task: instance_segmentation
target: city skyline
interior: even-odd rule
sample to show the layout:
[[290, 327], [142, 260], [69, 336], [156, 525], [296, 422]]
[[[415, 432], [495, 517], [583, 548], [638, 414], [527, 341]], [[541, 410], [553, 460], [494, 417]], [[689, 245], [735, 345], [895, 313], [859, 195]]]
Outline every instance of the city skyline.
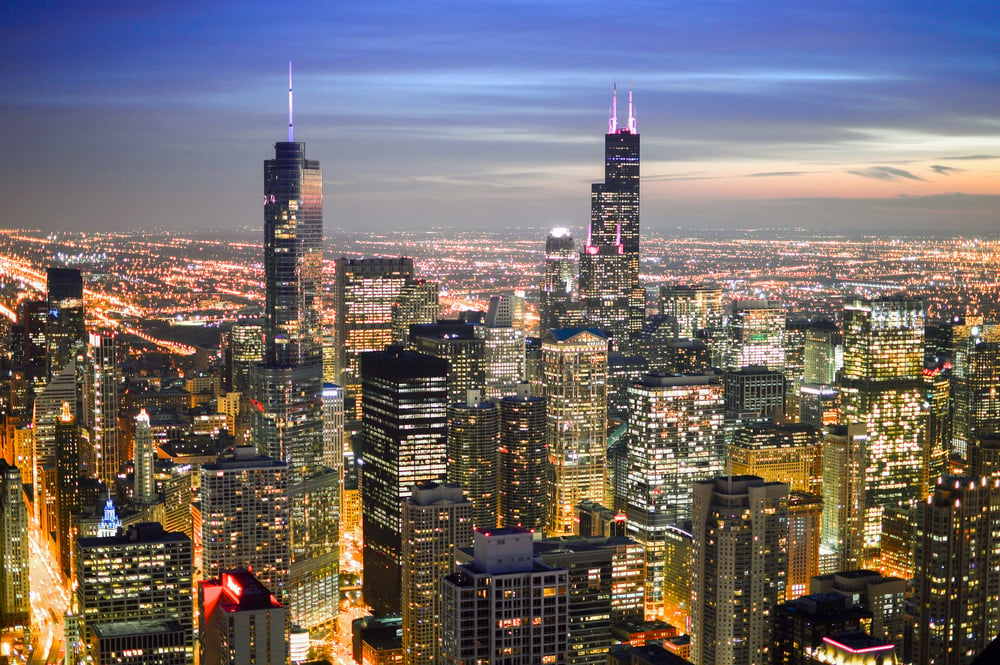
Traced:
[[9, 10], [4, 75], [9, 103], [0, 111], [10, 156], [3, 175], [13, 195], [0, 226], [94, 231], [127, 228], [228, 228], [259, 225], [259, 144], [284, 132], [286, 61], [296, 63], [297, 124], [325, 165], [330, 229], [524, 226], [585, 228], [588, 212], [582, 192], [602, 175], [596, 166], [612, 85], [634, 89], [638, 129], [644, 136], [643, 225], [651, 231], [758, 226], [925, 232], [943, 227], [966, 233], [991, 232], [1000, 211], [1000, 135], [995, 74], [1000, 61], [995, 30], [1000, 9], [983, 1], [941, 7], [783, 4], [762, 9], [736, 2], [725, 12], [678, 4], [640, 4], [628, 12], [611, 13], [602, 5], [515, 5], [507, 8], [385, 5], [317, 8], [277, 15], [263, 5], [131, 7], [127, 13], [54, 6]]

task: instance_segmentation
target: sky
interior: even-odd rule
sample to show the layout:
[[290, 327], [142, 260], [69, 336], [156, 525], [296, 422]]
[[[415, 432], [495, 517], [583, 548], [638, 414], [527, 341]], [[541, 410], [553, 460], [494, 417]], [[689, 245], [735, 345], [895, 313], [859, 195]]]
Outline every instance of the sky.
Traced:
[[1000, 231], [1000, 2], [937, 0], [714, 2], [463, 1], [455, 2], [224, 2], [143, 0], [94, 2], [5, 2], [0, 10], [0, 181], [4, 187], [0, 227], [78, 230], [256, 228], [262, 225], [263, 163], [286, 134], [288, 61], [294, 62], [296, 138], [324, 168], [325, 228], [384, 231], [438, 227], [538, 230], [540, 238], [554, 225], [583, 231], [589, 218], [589, 183], [603, 179], [603, 141], [613, 85], [617, 85], [623, 125], [629, 86], [633, 90], [642, 154], [642, 228], [689, 234], [704, 229], [796, 227], [836, 232], [994, 233]]

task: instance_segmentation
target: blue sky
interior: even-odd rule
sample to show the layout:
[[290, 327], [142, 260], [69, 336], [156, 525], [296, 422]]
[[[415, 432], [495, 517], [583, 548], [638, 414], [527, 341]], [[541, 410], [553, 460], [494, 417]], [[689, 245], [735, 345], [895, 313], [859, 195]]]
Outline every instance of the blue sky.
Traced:
[[324, 167], [327, 228], [519, 227], [585, 226], [589, 212], [589, 183], [601, 179], [601, 156], [612, 83], [617, 82], [621, 100], [632, 83], [642, 143], [643, 227], [665, 230], [754, 226], [797, 226], [849, 231], [861, 229], [985, 232], [1000, 230], [1000, 4], [993, 2], [668, 2], [630, 3], [548, 2], [297, 3], [112, 2], [92, 7], [63, 2], [9, 3], [2, 10], [0, 135], [6, 193], [0, 225], [73, 229], [249, 227], [261, 224], [262, 162], [285, 132], [287, 62], [295, 61], [296, 137]]

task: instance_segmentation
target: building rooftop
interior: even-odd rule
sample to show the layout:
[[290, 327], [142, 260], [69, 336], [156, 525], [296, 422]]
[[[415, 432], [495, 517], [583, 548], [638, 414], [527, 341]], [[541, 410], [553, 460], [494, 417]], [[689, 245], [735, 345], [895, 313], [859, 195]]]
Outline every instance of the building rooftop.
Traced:
[[160, 634], [174, 632], [180, 632], [185, 630], [178, 622], [170, 620], [166, 621], [148, 620], [133, 620], [127, 621], [88, 623], [88, 625], [98, 638], [107, 638], [137, 635]]

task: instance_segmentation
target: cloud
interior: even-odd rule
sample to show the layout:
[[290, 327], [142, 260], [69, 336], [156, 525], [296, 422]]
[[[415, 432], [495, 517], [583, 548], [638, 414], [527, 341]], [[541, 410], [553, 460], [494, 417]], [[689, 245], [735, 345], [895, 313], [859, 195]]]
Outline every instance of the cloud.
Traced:
[[930, 168], [931, 170], [940, 175], [948, 176], [955, 172], [961, 172], [967, 170], [965, 169], [957, 168], [944, 165], [931, 165]]
[[748, 174], [746, 177], [782, 177], [803, 175], [811, 172], [806, 171], [778, 171], [774, 172], [760, 172]]
[[640, 177], [645, 182], [662, 181], [705, 180], [722, 179], [722, 176], [707, 175], [704, 171], [693, 171], [689, 172], [670, 174], [662, 174], [644, 175]]
[[1000, 159], [1000, 155], [978, 154], [973, 155], [951, 156], [941, 158], [944, 160], [954, 161], [955, 160], [985, 160]]
[[894, 182], [902, 179], [906, 179], [920, 181], [925, 181], [924, 179], [904, 169], [886, 166], [874, 166], [868, 168], [848, 171], [849, 173], [863, 177], [868, 178]]

